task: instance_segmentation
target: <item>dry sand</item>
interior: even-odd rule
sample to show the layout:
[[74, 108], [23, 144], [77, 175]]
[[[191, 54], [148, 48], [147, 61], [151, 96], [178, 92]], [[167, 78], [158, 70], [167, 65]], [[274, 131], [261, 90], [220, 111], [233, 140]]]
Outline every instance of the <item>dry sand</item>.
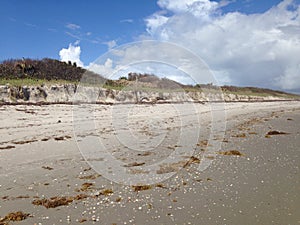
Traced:
[[[268, 103], [232, 103], [213, 105], [192, 104], [132, 105], [83, 105], [74, 107], [69, 105], [29, 106], [0, 106], [0, 219], [12, 212], [21, 211], [31, 215], [20, 222], [9, 222], [9, 224], [174, 224], [300, 224], [300, 178], [299, 174], [300, 156], [299, 148], [300, 144], [300, 102], [270, 102]], [[222, 119], [226, 113], [226, 120]]]

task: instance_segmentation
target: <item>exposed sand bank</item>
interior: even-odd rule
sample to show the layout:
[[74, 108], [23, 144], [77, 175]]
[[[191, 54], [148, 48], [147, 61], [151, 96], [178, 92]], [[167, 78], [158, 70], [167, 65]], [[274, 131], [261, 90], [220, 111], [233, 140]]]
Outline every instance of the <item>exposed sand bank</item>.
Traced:
[[[54, 85], [27, 86], [0, 85], [0, 104], [46, 104], [61, 103], [68, 104], [79, 101], [84, 102], [95, 102], [103, 104], [116, 104], [141, 103], [162, 103], [205, 102], [219, 101], [234, 102], [249, 102], [272, 101], [289, 101], [295, 99], [290, 97], [270, 96], [266, 93], [262, 93], [259, 95], [236, 94], [228, 92], [223, 92], [221, 88], [211, 89], [202, 89], [198, 91], [187, 91], [178, 86], [178, 90], [174, 91], [150, 90], [144, 90], [139, 87], [125, 87], [121, 90], [108, 89], [101, 87], [90, 87], [74, 84], [52, 84]], [[129, 88], [131, 90], [125, 90]]]
[[[17, 224], [92, 224], [97, 220], [101, 224], [266, 224], [300, 224], [299, 210], [300, 206], [300, 178], [299, 174], [300, 156], [299, 148], [300, 144], [300, 102], [271, 102], [267, 103], [228, 103], [224, 105], [195, 104], [129, 105], [50, 105], [36, 106], [24, 105], [12, 106], [4, 105], [0, 107], [1, 126], [0, 131], [0, 218], [11, 212], [21, 211], [32, 215]], [[106, 165], [104, 154], [112, 155], [120, 165], [108, 161]], [[164, 162], [174, 151], [178, 153], [173, 160]], [[133, 186], [135, 179], [143, 181], [143, 186]], [[242, 156], [229, 155], [229, 151], [238, 151]], [[199, 169], [203, 163], [209, 163], [208, 168], [204, 170]], [[285, 134], [272, 135], [271, 131], [285, 132]], [[133, 181], [127, 185], [121, 185], [129, 178]], [[159, 179], [157, 183], [153, 181], [153, 176]], [[65, 197], [61, 199], [49, 199], [52, 197]], [[225, 108], [226, 120], [222, 120], [224, 113]], [[171, 172], [176, 173], [168, 178]], [[164, 175], [169, 179], [162, 180]], [[162, 163], [150, 167], [157, 162]], [[151, 183], [147, 187], [146, 180]]]

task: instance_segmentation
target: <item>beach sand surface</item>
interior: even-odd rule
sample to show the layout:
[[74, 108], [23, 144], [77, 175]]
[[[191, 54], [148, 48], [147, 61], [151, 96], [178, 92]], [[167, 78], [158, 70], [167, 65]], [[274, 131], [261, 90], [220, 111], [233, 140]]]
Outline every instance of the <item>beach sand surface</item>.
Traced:
[[18, 222], [4, 220], [10, 224], [213, 224], [246, 224], [300, 224], [300, 147], [300, 102], [233, 103], [195, 104], [190, 103], [178, 104], [142, 105], [48, 105], [36, 106], [30, 105], [0, 106], [0, 218], [17, 211], [29, 214], [27, 218]]

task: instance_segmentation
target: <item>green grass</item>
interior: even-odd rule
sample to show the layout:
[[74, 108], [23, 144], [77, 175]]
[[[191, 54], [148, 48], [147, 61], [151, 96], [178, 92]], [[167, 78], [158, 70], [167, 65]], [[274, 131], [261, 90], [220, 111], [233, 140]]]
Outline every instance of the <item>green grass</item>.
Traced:
[[0, 79], [0, 85], [4, 85], [8, 84], [14, 86], [27, 86], [44, 85], [61, 84], [73, 84], [78, 83], [78, 82], [63, 80], [55, 80], [37, 79], [30, 78], [18, 79], [2, 79], [4, 78]]
[[251, 96], [266, 97], [270, 96], [275, 97], [279, 97], [293, 99], [299, 99], [300, 97], [299, 95], [279, 93], [276, 93], [275, 91], [271, 93], [257, 92], [253, 92], [249, 90], [240, 90], [238, 91], [224, 91], [224, 93], [228, 93], [238, 95]]
[[[139, 86], [141, 85], [136, 86], [132, 84], [130, 85], [118, 85], [120, 86], [112, 85], [105, 85], [107, 84], [103, 85], [103, 88], [110, 89], [118, 90], [131, 91], [139, 91], [150, 92], [167, 93], [182, 92], [187, 91], [189, 91], [184, 88], [168, 89], [151, 87], [145, 86]], [[200, 91], [202, 90], [198, 89], [196, 90]]]

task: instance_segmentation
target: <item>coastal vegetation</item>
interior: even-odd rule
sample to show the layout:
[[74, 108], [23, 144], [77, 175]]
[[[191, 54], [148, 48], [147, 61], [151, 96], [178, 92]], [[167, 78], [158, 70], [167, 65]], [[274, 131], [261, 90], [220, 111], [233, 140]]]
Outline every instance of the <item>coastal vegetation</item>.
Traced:
[[187, 92], [198, 92], [207, 91], [214, 92], [214, 90], [237, 95], [256, 96], [264, 97], [269, 96], [289, 98], [295, 98], [299, 99], [299, 95], [292, 94], [281, 91], [266, 89], [267, 88], [247, 87], [225, 86], [220, 87], [211, 83], [207, 84], [185, 85], [167, 78], [161, 78], [151, 74], [144, 74], [132, 72], [128, 74], [125, 74], [116, 80], [106, 79], [100, 75], [81, 67], [77, 67], [76, 63], [68, 62], [63, 62], [55, 59], [45, 58], [40, 60], [38, 59], [11, 59], [0, 62], [0, 85], [23, 86], [39, 86], [57, 84], [77, 84], [100, 85], [105, 88], [119, 90], [132, 90], [136, 89], [145, 91], [168, 92], [175, 92], [183, 90]]

